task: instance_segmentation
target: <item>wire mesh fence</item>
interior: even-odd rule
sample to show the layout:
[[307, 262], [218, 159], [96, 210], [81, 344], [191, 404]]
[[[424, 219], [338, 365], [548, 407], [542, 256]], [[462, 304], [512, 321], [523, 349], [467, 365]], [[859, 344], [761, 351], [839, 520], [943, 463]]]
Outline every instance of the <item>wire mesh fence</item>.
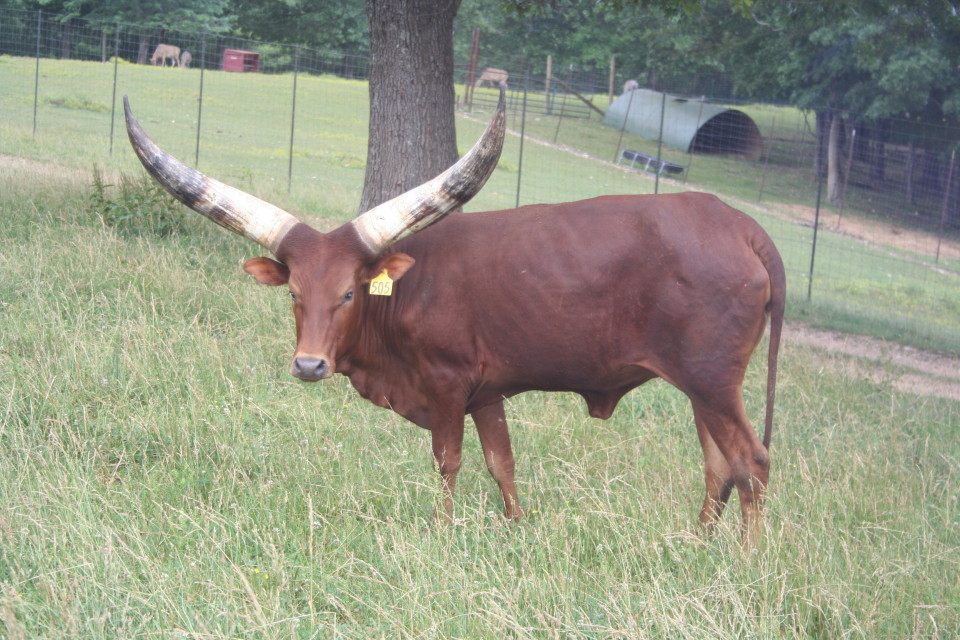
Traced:
[[[959, 130], [894, 119], [874, 122], [851, 113], [809, 112], [783, 105], [749, 104], [672, 93], [669, 86], [624, 91], [603, 73], [554, 75], [528, 73], [531, 65], [482, 59], [456, 61], [462, 142], [468, 145], [491, 111], [501, 79], [508, 87], [509, 135], [500, 169], [475, 206], [489, 208], [578, 199], [602, 194], [663, 192], [691, 189], [713, 191], [760, 220], [778, 243], [787, 263], [793, 307], [838, 327], [878, 323], [891, 338], [909, 334], [915, 342], [960, 351], [960, 179], [955, 162]], [[0, 9], [0, 153], [31, 156], [33, 146], [54, 139], [69, 153], [95, 161], [124, 154], [121, 96], [129, 94], [137, 115], [173, 154], [246, 185], [326, 194], [317, 200], [318, 213], [354, 208], [362, 185], [366, 137], [365, 84], [369, 60], [349, 53], [254, 41], [209, 33], [165, 32], [123, 24], [97, 24], [48, 13]], [[485, 68], [504, 71], [506, 77], [488, 80], [475, 87]]]

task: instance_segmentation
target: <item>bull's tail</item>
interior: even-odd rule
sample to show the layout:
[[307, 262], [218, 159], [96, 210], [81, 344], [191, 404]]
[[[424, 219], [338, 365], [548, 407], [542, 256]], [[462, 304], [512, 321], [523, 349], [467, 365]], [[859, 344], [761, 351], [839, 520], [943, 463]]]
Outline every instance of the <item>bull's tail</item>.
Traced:
[[772, 241], [767, 237], [765, 242], [757, 249], [757, 253], [768, 274], [770, 282], [770, 299], [767, 306], [770, 319], [770, 335], [769, 342], [765, 423], [763, 441], [764, 448], [769, 449], [771, 440], [776, 390], [777, 366], [784, 317], [786, 294], [786, 282], [785, 271], [782, 259]]

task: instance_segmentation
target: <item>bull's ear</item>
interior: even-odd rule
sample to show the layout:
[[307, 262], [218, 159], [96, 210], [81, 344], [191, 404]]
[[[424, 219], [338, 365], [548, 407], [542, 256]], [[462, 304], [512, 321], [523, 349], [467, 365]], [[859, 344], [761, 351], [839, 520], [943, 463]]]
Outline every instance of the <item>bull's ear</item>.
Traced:
[[284, 285], [288, 282], [290, 273], [289, 269], [286, 265], [266, 257], [256, 257], [248, 260], [243, 264], [243, 269], [261, 284], [272, 286]]
[[408, 255], [403, 253], [395, 253], [384, 256], [379, 259], [370, 267], [365, 275], [365, 283], [386, 270], [390, 278], [395, 281], [400, 279], [409, 269], [415, 263], [415, 259]]

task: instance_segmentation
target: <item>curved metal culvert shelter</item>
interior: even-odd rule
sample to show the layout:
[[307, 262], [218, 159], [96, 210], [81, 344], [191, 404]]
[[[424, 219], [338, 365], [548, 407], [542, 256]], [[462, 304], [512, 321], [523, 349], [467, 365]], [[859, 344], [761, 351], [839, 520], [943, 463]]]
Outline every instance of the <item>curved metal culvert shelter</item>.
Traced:
[[664, 93], [645, 89], [635, 89], [619, 96], [611, 104], [605, 114], [604, 123], [619, 129], [625, 127], [627, 131], [648, 139], [656, 140], [660, 137], [661, 109], [663, 109], [663, 144], [690, 152], [742, 155], [755, 160], [760, 158], [762, 147], [762, 139], [759, 129], [752, 119], [741, 111], [707, 103], [701, 100], [687, 99], [667, 94], [664, 101]]

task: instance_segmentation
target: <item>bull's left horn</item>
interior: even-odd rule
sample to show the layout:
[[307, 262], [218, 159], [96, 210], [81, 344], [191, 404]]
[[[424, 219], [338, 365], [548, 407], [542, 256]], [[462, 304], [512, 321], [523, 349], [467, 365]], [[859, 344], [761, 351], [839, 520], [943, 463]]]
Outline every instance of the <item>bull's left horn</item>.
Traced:
[[222, 226], [257, 242], [275, 254], [285, 234], [300, 221], [292, 215], [247, 193], [213, 179], [186, 165], [162, 150], [148, 137], [132, 114], [127, 97], [123, 96], [127, 131], [133, 148], [147, 171], [172, 195], [187, 206]]
[[505, 132], [505, 92], [501, 87], [499, 100], [495, 114], [482, 136], [468, 153], [443, 173], [431, 180], [389, 201], [371, 209], [354, 219], [351, 223], [369, 249], [377, 255], [396, 242], [421, 230], [445, 217], [452, 210], [464, 204], [478, 193], [497, 165], [502, 148]]

